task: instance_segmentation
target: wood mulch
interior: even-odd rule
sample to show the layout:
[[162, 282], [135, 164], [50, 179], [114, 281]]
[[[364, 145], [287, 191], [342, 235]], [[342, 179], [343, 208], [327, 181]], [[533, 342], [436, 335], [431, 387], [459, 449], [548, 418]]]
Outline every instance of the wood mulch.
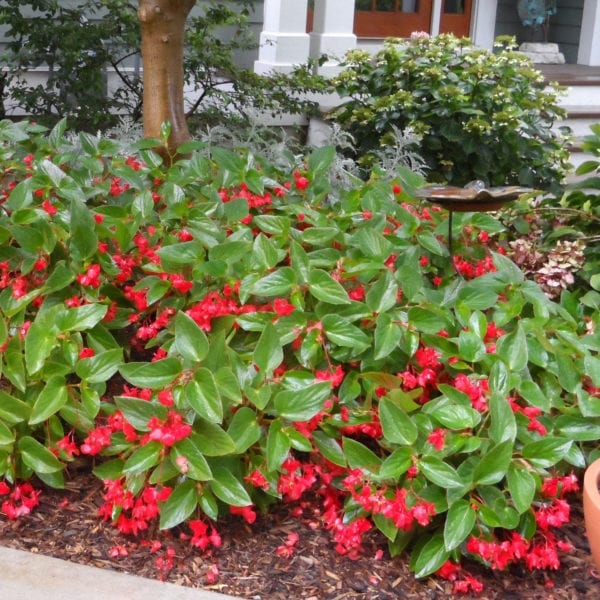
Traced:
[[[82, 473], [69, 482], [66, 490], [43, 490], [39, 505], [32, 514], [13, 522], [0, 515], [0, 545], [35, 552], [92, 566], [130, 573], [149, 578], [161, 578], [180, 585], [208, 589], [251, 600], [339, 600], [438, 599], [452, 597], [452, 584], [436, 578], [417, 580], [408, 570], [406, 556], [391, 559], [386, 552], [380, 560], [375, 559], [377, 549], [385, 547], [384, 540], [375, 533], [366, 542], [364, 555], [358, 560], [351, 560], [336, 553], [328, 533], [296, 517], [283, 507], [249, 525], [239, 518], [217, 524], [223, 545], [208, 556], [175, 535], [147, 531], [147, 540], [160, 539], [162, 548], [153, 554], [148, 543], [120, 535], [110, 524], [102, 522], [96, 514], [102, 499], [102, 484], [93, 476]], [[600, 576], [591, 561], [582, 523], [581, 507], [575, 505], [572, 521], [564, 530], [565, 537], [575, 546], [575, 551], [562, 557], [562, 567], [557, 571], [533, 573], [519, 569], [503, 572], [486, 571], [477, 565], [469, 566], [469, 571], [484, 583], [484, 591], [476, 597], [484, 599], [569, 600], [600, 598]], [[299, 540], [291, 557], [282, 559], [275, 550], [285, 542], [289, 532], [298, 533]], [[166, 565], [168, 546], [174, 549], [172, 568], [157, 568], [157, 559]], [[208, 583], [207, 576], [216, 564], [219, 579]], [[127, 555], [111, 558], [111, 552], [120, 552]]]

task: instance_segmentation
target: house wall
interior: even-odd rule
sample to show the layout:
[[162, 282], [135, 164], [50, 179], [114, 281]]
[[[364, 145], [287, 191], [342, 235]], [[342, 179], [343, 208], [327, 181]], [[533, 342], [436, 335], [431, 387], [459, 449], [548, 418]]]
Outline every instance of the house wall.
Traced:
[[[576, 63], [579, 44], [579, 40], [583, 11], [584, 0], [557, 0], [558, 14], [551, 18], [550, 24], [549, 41], [559, 44], [560, 50], [564, 55], [567, 63]], [[498, 5], [495, 35], [516, 35], [518, 43], [529, 41], [543, 41], [543, 35], [541, 31], [536, 32], [534, 36], [531, 28], [523, 27], [519, 19], [517, 11], [517, 0], [499, 0]]]

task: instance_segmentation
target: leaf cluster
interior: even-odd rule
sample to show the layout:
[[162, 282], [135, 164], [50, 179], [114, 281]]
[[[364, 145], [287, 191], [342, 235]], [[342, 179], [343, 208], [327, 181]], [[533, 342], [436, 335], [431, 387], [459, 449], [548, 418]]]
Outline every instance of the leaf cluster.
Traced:
[[469, 39], [443, 34], [434, 38], [392, 39], [386, 40], [383, 49], [373, 57], [363, 51], [350, 51], [346, 57], [345, 68], [332, 82], [340, 96], [351, 98], [329, 114], [330, 118], [349, 131], [359, 142], [357, 153], [365, 161], [374, 150], [391, 142], [389, 136], [393, 127], [413, 131], [421, 137], [417, 147], [430, 169], [429, 179], [459, 185], [481, 179], [489, 185], [518, 184], [545, 189], [560, 182], [564, 175], [568, 157], [563, 141], [551, 128], [564, 114], [558, 103], [560, 89], [547, 85], [542, 75], [523, 54], [514, 51], [510, 43], [502, 43], [495, 53], [476, 48]]
[[[118, 481], [135, 496], [147, 485], [170, 487], [173, 493], [160, 506], [159, 525], [167, 530], [199, 517], [221, 519], [234, 507], [267, 507], [286, 498], [292, 459], [305, 473], [320, 473], [319, 494], [339, 504], [340, 524], [366, 518], [387, 537], [393, 555], [410, 549], [413, 568], [420, 577], [435, 572], [446, 560], [468, 554], [466, 543], [470, 535], [495, 540], [516, 531], [533, 541], [544, 479], [584, 468], [600, 437], [600, 361], [599, 312], [570, 294], [553, 303], [496, 246], [479, 243], [480, 234], [499, 235], [504, 226], [490, 214], [456, 214], [454, 264], [446, 244], [448, 221], [443, 211], [412, 197], [423, 179], [402, 168], [394, 181], [380, 172], [348, 189], [335, 190], [327, 173], [336, 156], [333, 148], [321, 148], [277, 168], [250, 151], [188, 146], [180, 150], [189, 157], [167, 168], [153, 151], [155, 139], [129, 147], [85, 133], [69, 139], [62, 121], [50, 132], [36, 125], [1, 121], [0, 130], [2, 166], [0, 216], [0, 353], [3, 383], [0, 393], [0, 473], [7, 481], [37, 477], [50, 486], [63, 487], [65, 470], [74, 456], [58, 443], [66, 437], [101, 458], [94, 471], [101, 479]], [[406, 500], [405, 510], [428, 505], [428, 519], [403, 525], [359, 501], [362, 487], [387, 504]], [[178, 439], [164, 437], [170, 426], [179, 423]], [[93, 453], [88, 449], [108, 433], [108, 438]], [[438, 448], [431, 440], [442, 431], [443, 443]], [[266, 485], [250, 483], [258, 471]]]

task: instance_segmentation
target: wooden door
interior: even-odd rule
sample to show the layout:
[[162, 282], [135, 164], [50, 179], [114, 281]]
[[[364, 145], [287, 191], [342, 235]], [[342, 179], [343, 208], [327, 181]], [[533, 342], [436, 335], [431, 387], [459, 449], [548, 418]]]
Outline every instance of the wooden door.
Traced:
[[376, 38], [387, 37], [409, 37], [413, 31], [430, 31], [432, 6], [432, 0], [356, 0], [354, 30], [355, 34], [359, 37], [372, 37]]
[[452, 33], [458, 37], [468, 37], [470, 30], [472, 0], [442, 0], [442, 11], [440, 21], [440, 33]]

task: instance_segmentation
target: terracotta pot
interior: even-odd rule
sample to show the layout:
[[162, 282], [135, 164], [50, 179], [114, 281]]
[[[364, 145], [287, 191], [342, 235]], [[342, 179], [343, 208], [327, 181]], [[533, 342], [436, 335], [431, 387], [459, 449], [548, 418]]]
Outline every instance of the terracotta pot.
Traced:
[[600, 481], [600, 459], [596, 459], [587, 469], [584, 476], [583, 493], [583, 506], [586, 530], [593, 559], [597, 567], [600, 569], [600, 493], [599, 489]]

